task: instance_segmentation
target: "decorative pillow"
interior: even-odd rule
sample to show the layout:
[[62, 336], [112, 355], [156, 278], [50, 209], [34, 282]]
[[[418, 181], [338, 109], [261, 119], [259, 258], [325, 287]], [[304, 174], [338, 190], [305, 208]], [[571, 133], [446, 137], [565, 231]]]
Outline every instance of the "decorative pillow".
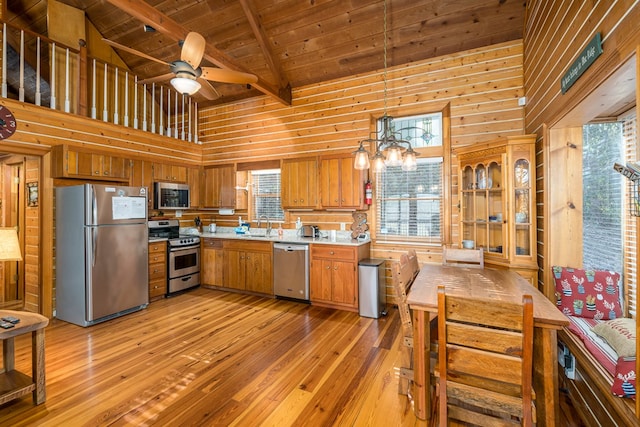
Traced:
[[635, 319], [627, 318], [620, 318], [599, 323], [592, 328], [592, 331], [604, 339], [616, 352], [619, 357], [636, 357], [636, 323]]
[[636, 375], [635, 370], [636, 358], [634, 357], [630, 358], [620, 357], [617, 362], [616, 367], [616, 372], [611, 390], [612, 394], [621, 397], [631, 398], [635, 400], [636, 396]]
[[619, 298], [620, 294], [620, 274], [615, 272], [607, 271], [575, 269], [574, 268], [553, 266], [552, 268], [556, 285], [556, 298], [559, 309], [566, 315], [605, 320], [621, 317], [622, 311]]

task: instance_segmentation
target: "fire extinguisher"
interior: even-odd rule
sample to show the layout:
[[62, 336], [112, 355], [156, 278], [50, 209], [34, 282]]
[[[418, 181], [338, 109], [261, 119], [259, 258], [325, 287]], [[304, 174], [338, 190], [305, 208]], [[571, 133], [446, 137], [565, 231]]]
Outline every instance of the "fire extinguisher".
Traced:
[[371, 205], [372, 203], [372, 185], [370, 181], [368, 180], [365, 185], [365, 204], [367, 205]]

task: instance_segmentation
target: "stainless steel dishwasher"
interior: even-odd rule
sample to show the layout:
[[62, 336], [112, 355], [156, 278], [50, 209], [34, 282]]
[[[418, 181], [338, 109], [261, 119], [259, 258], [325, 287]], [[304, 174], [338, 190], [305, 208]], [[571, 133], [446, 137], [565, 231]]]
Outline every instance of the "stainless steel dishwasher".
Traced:
[[309, 244], [274, 243], [273, 249], [273, 272], [274, 294], [278, 297], [309, 301]]

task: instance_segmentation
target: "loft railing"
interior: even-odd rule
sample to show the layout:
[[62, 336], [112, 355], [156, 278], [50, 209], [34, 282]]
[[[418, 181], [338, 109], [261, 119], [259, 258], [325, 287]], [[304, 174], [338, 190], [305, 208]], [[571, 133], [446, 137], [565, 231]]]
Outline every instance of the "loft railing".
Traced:
[[192, 99], [160, 85], [138, 84], [138, 78], [123, 66], [107, 62], [89, 56], [84, 41], [80, 41], [79, 48], [72, 48], [30, 31], [2, 22], [2, 45], [1, 96], [61, 111], [165, 136], [188, 142], [199, 143], [197, 118], [198, 104]]

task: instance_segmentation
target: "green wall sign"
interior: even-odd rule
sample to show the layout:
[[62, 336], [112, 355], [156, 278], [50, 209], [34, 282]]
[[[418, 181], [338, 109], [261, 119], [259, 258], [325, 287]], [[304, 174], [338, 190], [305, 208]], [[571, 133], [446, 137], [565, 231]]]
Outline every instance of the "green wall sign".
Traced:
[[561, 86], [562, 94], [566, 93], [566, 92], [603, 52], [601, 45], [601, 38], [600, 33], [596, 33], [592, 39], [563, 76], [561, 80]]

